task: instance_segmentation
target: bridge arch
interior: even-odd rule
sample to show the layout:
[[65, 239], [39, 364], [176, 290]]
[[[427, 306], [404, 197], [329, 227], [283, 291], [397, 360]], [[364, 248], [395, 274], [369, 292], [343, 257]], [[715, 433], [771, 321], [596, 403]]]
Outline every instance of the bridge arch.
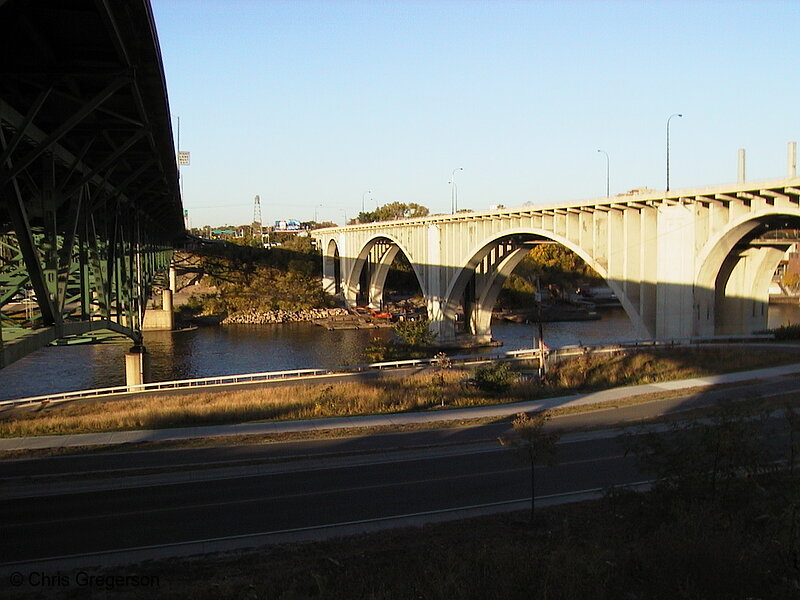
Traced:
[[335, 238], [331, 237], [327, 242], [322, 253], [323, 289], [326, 293], [333, 295], [339, 295], [342, 291], [341, 258], [337, 242]]
[[382, 233], [371, 237], [364, 242], [358, 254], [352, 263], [343, 285], [344, 297], [348, 306], [355, 306], [362, 303], [373, 308], [378, 308], [382, 307], [385, 283], [395, 258], [401, 253], [409, 260], [423, 295], [427, 298], [425, 282], [421, 266], [414, 262], [410, 253], [396, 237], [390, 234]]
[[608, 277], [607, 269], [583, 247], [563, 236], [550, 231], [534, 228], [517, 228], [500, 232], [480, 242], [467, 253], [468, 261], [458, 269], [450, 281], [442, 311], [444, 322], [440, 331], [449, 338], [455, 334], [456, 315], [465, 298], [464, 315], [466, 331], [480, 341], [488, 341], [491, 337], [491, 314], [503, 284], [536, 243], [556, 243], [572, 251], [601, 276], [619, 299], [627, 314], [638, 330], [644, 327], [638, 312], [631, 301], [625, 295], [621, 285]]
[[695, 310], [695, 335], [705, 336], [748, 333], [766, 328], [769, 297], [769, 287], [773, 276], [791, 242], [777, 239], [770, 243], [752, 244], [755, 240], [768, 231], [787, 228], [800, 228], [800, 216], [776, 209], [743, 216], [729, 223], [727, 227], [707, 241], [698, 257], [698, 266], [694, 284]]

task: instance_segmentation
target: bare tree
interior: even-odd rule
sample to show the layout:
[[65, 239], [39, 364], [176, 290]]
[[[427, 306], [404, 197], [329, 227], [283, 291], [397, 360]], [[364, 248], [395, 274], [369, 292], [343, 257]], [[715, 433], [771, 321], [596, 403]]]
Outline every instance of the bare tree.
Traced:
[[519, 413], [512, 423], [513, 429], [510, 434], [499, 438], [501, 445], [509, 447], [515, 456], [530, 466], [531, 499], [530, 514], [530, 523], [534, 524], [536, 491], [535, 482], [535, 468], [537, 464], [556, 465], [557, 444], [562, 434], [556, 431], [544, 431], [544, 427], [551, 417], [546, 411], [534, 413], [530, 416], [525, 413]]

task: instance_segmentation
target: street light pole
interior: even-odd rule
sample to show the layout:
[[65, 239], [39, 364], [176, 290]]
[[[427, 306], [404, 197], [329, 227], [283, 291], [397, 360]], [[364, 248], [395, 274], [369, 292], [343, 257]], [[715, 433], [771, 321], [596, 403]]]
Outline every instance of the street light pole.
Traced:
[[669, 146], [669, 130], [670, 122], [673, 117], [683, 117], [683, 115], [681, 114], [676, 113], [671, 115], [667, 120], [666, 127], [666, 191], [670, 191], [669, 174], [669, 165], [670, 161]]
[[365, 191], [362, 195], [361, 212], [364, 213], [365, 211], [365, 198], [366, 194], [370, 194], [372, 193], [371, 190]]
[[454, 214], [457, 212], [457, 188], [455, 179], [455, 175], [457, 171], [463, 171], [463, 168], [460, 167], [453, 170], [450, 183], [453, 186], [451, 190], [451, 213]]
[[604, 150], [598, 149], [597, 152], [605, 155], [607, 165], [606, 174], [606, 198], [610, 197], [610, 161], [608, 153]]

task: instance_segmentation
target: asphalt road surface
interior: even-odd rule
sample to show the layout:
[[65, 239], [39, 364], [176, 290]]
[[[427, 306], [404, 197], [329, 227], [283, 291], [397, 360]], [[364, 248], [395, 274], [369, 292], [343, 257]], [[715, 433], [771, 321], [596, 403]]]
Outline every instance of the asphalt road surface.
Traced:
[[[352, 457], [330, 458], [325, 465], [302, 465], [263, 474], [225, 477], [216, 479], [60, 494], [0, 501], [3, 522], [0, 549], [0, 563], [272, 531], [370, 519], [525, 498], [530, 496], [528, 469], [500, 445], [479, 444], [457, 452], [433, 453], [429, 457], [393, 453], [354, 462]], [[636, 481], [639, 477], [631, 459], [624, 456], [616, 440], [603, 438], [561, 445], [558, 467], [537, 470], [537, 496]]]

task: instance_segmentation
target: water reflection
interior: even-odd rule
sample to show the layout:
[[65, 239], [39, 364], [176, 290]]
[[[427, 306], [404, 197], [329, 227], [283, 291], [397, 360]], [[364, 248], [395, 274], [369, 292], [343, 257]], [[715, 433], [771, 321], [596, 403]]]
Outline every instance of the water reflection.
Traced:
[[[152, 377], [154, 381], [313, 367], [329, 367], [363, 362], [363, 350], [373, 337], [387, 339], [392, 336], [389, 329], [340, 331], [330, 331], [305, 323], [279, 325], [207, 327], [181, 332], [149, 332], [145, 334], [145, 344], [151, 355]], [[124, 385], [124, 355], [130, 347], [129, 343], [44, 348], [0, 371], [0, 400], [82, 389]], [[603, 311], [603, 318], [599, 321], [544, 323], [544, 340], [549, 347], [579, 344], [591, 344], [635, 339], [635, 332], [623, 310]], [[494, 337], [504, 343], [502, 350], [512, 350], [533, 346], [534, 325], [497, 322], [492, 325]], [[800, 323], [800, 307], [789, 305], [770, 306], [769, 326], [774, 327], [791, 322]]]

